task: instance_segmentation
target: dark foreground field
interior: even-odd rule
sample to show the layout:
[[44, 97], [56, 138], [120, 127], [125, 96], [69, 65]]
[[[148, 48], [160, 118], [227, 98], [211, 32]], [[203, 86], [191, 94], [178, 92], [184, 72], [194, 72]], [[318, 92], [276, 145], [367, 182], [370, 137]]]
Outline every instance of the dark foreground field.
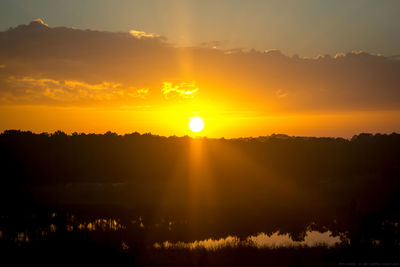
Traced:
[[[400, 256], [399, 249], [379, 247], [375, 246], [326, 248], [327, 247], [299, 248], [265, 248], [261, 249], [244, 247], [234, 248], [228, 248], [212, 251], [201, 249], [194, 250], [174, 249], [163, 250], [151, 248], [130, 248], [126, 250], [115, 247], [110, 244], [101, 244], [105, 241], [87, 240], [71, 235], [67, 240], [61, 239], [55, 243], [50, 241], [44, 242], [37, 246], [27, 246], [16, 249], [2, 249], [2, 260], [15, 266], [36, 264], [55, 265], [92, 266], [96, 265], [127, 266], [399, 266]], [[63, 241], [62, 245], [56, 243]]]
[[[350, 140], [338, 138], [309, 138], [275, 135], [267, 137], [235, 139], [231, 140], [181, 137], [161, 137], [148, 134], [142, 135], [136, 133], [122, 136], [110, 133], [104, 135], [84, 134], [67, 135], [61, 132], [50, 134], [34, 134], [29, 132], [7, 131], [0, 135], [0, 165], [1, 169], [0, 210], [0, 252], [2, 261], [13, 265], [29, 263], [103, 264], [107, 262], [111, 265], [127, 263], [142, 266], [364, 266], [372, 265], [395, 266], [400, 264], [400, 134], [382, 135], [359, 134]], [[162, 248], [153, 245], [165, 242], [191, 242], [210, 238], [217, 239], [234, 236], [241, 240], [261, 232], [271, 234], [277, 231], [288, 235], [295, 241], [301, 242], [309, 230], [324, 232], [328, 231], [342, 241], [333, 246], [256, 247], [243, 242], [234, 247], [226, 246], [218, 249]]]

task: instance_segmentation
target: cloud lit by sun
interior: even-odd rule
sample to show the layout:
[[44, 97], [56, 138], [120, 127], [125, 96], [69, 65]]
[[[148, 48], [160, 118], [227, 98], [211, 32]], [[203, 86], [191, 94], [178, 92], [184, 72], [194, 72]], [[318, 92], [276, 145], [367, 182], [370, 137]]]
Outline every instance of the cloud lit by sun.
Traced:
[[161, 91], [165, 98], [165, 99], [169, 99], [178, 96], [184, 98], [193, 98], [195, 94], [199, 91], [199, 90], [198, 86], [197, 88], [195, 82], [183, 82], [177, 85], [173, 85], [173, 83], [169, 82], [163, 82], [163, 87]]

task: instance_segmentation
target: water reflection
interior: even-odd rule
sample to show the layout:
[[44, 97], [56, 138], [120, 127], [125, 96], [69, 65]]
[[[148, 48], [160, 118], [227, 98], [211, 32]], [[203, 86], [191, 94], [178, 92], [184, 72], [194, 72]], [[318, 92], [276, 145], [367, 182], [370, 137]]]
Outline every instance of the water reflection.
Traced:
[[259, 234], [254, 236], [249, 236], [245, 241], [253, 246], [261, 248], [266, 247], [272, 248], [277, 247], [305, 246], [312, 247], [319, 246], [321, 245], [331, 247], [341, 243], [340, 236], [332, 236], [332, 231], [327, 231], [322, 233], [318, 231], [307, 231], [305, 237], [303, 241], [295, 241], [290, 238], [289, 234], [281, 234], [278, 232], [276, 232], [271, 235], [270, 236], [264, 233]]
[[81, 230], [85, 229], [89, 231], [94, 231], [98, 230], [105, 231], [115, 231], [126, 228], [125, 226], [120, 224], [117, 220], [113, 219], [99, 219], [92, 221], [78, 224], [77, 228]]
[[[17, 244], [28, 243], [37, 240], [42, 240], [51, 235], [64, 232], [115, 232], [126, 229], [126, 226], [121, 224], [118, 219], [110, 218], [99, 218], [91, 220], [77, 220], [74, 216], [70, 216], [63, 222], [50, 222], [46, 225], [35, 225], [38, 227], [30, 226], [26, 226], [22, 228], [13, 230], [13, 228], [6, 224], [5, 229], [1, 228], [0, 231], [0, 240], [5, 241], [10, 240]], [[53, 220], [58, 218], [56, 213], [51, 213], [49, 217]]]
[[327, 231], [322, 233], [317, 231], [307, 231], [303, 241], [295, 241], [287, 234], [282, 234], [278, 231], [270, 235], [264, 233], [260, 233], [257, 235], [250, 236], [243, 240], [234, 236], [229, 236], [225, 238], [217, 239], [211, 239], [189, 242], [180, 242], [172, 243], [168, 241], [161, 243], [156, 243], [152, 246], [157, 249], [186, 249], [193, 250], [197, 249], [216, 250], [226, 248], [234, 248], [242, 246], [257, 248], [269, 248], [292, 247], [312, 247], [321, 246], [332, 247], [341, 243], [342, 241], [339, 236], [333, 236], [331, 231]]

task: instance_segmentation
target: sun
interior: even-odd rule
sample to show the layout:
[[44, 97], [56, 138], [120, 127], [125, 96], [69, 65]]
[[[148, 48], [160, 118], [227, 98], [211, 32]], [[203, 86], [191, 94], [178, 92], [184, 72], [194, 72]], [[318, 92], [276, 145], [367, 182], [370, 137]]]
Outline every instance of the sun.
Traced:
[[196, 132], [196, 133], [201, 131], [202, 130], [203, 130], [205, 124], [203, 119], [199, 117], [194, 117], [190, 119], [189, 123], [189, 127], [191, 131]]

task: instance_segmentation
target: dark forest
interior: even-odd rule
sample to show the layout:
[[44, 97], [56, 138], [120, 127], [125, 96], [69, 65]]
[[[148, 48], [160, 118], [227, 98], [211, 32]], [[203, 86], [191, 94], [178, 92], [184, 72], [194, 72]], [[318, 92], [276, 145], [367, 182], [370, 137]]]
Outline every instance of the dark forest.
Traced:
[[[110, 260], [115, 256], [118, 260], [140, 264], [139, 256], [154, 260], [154, 264], [168, 264], [164, 257], [182, 257], [182, 265], [191, 264], [207, 257], [207, 264], [230, 265], [228, 253], [239, 253], [256, 258], [255, 263], [269, 255], [250, 248], [227, 249], [209, 254], [199, 251], [184, 252], [180, 250], [164, 255], [162, 251], [153, 252], [152, 243], [167, 241], [190, 241], [234, 235], [241, 238], [262, 232], [270, 234], [276, 231], [289, 234], [293, 240], [302, 240], [308, 228], [323, 232], [329, 230], [344, 242], [334, 248], [309, 248], [305, 253], [283, 248], [276, 252], [273, 261], [278, 262], [292, 253], [304, 256], [317, 249], [322, 261], [339, 262], [338, 257], [365, 256], [365, 251], [373, 251], [370, 261], [378, 259], [395, 261], [400, 241], [399, 223], [400, 191], [400, 134], [359, 134], [350, 139], [334, 138], [292, 137], [279, 134], [255, 138], [219, 139], [180, 137], [167, 137], [136, 133], [120, 135], [110, 132], [103, 134], [74, 133], [70, 136], [60, 131], [50, 134], [7, 130], [0, 135], [1, 192], [0, 225], [2, 250], [9, 251], [8, 255], [39, 255], [51, 251], [45, 258], [51, 255], [64, 255], [60, 251], [70, 251], [71, 255], [89, 255], [99, 253]], [[97, 231], [80, 230], [89, 221], [97, 223]], [[218, 262], [219, 254], [223, 254], [224, 262]], [[185, 261], [188, 252], [193, 261]]]

